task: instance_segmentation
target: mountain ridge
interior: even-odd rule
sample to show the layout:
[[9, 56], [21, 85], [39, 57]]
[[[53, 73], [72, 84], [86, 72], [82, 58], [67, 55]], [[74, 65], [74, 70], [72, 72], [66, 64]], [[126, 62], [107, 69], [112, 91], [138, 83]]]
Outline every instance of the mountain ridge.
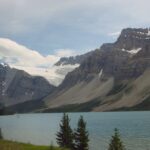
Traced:
[[[103, 44], [100, 48], [92, 52], [92, 54], [82, 61], [81, 65], [77, 68], [68, 74], [67, 75], [62, 83], [55, 92], [51, 95], [44, 99], [48, 108], [60, 107], [64, 105], [79, 104], [90, 102], [92, 99], [100, 97], [100, 98], [107, 102], [107, 94], [113, 89], [114, 85], [118, 84], [122, 84], [127, 86], [130, 82], [130, 81], [135, 80], [143, 74], [150, 66], [150, 59], [149, 61], [150, 55], [150, 40], [149, 29], [140, 29], [142, 28], [137, 29], [127, 28], [128, 29], [123, 29], [121, 33], [116, 42], [112, 43]], [[102, 94], [101, 91], [106, 91]], [[97, 89], [97, 93], [96, 90], [94, 90]], [[134, 49], [134, 54], [133, 52]]]
[[[68, 72], [61, 84], [57, 88], [53, 88], [51, 92], [40, 99], [40, 103], [35, 104], [35, 101], [31, 102], [26, 102], [22, 105], [14, 105], [13, 109], [9, 108], [10, 110], [17, 109], [19, 112], [21, 107], [24, 105], [29, 108], [27, 111], [44, 112], [52, 112], [75, 111], [107, 111], [134, 110], [139, 110], [150, 109], [149, 107], [144, 106], [149, 104], [150, 90], [149, 91], [150, 84], [149, 76], [150, 64], [150, 32], [149, 28], [141, 29], [143, 28], [127, 28], [122, 30], [122, 31], [116, 42], [103, 44], [101, 47], [93, 51], [89, 52], [84, 55], [66, 58], [62, 58], [54, 65], [58, 66], [73, 65], [78, 64], [80, 65], [70, 72]], [[25, 108], [22, 112], [26, 112]]]

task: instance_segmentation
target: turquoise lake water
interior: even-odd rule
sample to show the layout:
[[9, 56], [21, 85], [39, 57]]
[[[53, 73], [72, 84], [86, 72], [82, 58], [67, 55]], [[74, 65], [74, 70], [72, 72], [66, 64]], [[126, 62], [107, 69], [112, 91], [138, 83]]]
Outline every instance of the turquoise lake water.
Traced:
[[[110, 139], [113, 132], [114, 128], [118, 128], [120, 131], [122, 139], [127, 150], [150, 150], [150, 112], [101, 112], [97, 113], [69, 113], [69, 117], [71, 118], [71, 124], [72, 128], [76, 127], [79, 116], [83, 115], [87, 123], [87, 128], [89, 132], [90, 137], [90, 150], [107, 150]], [[38, 145], [48, 145], [52, 142], [56, 144], [55, 138], [56, 133], [59, 129], [59, 123], [62, 117], [61, 113], [49, 113], [45, 114], [21, 114], [6, 116], [0, 116], [0, 127], [2, 130], [3, 135], [5, 139], [22, 142], [30, 143]]]

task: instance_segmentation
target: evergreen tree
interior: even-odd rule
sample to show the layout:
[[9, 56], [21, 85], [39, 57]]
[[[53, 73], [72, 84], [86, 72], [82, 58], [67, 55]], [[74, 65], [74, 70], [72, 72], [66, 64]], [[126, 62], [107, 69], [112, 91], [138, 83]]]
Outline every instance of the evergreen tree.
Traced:
[[120, 135], [118, 129], [115, 129], [114, 132], [115, 132], [114, 135], [113, 135], [109, 145], [109, 149], [107, 150], [125, 150], [125, 148], [121, 140]]
[[0, 129], [0, 139], [3, 139], [1, 128]]
[[78, 126], [74, 134], [75, 142], [75, 149], [78, 150], [88, 150], [89, 148], [88, 144], [89, 140], [88, 135], [89, 137], [88, 131], [86, 129], [86, 123], [83, 118], [83, 117], [82, 115], [79, 119], [78, 124]]
[[70, 121], [68, 115], [64, 113], [64, 114], [61, 121], [60, 126], [60, 131], [56, 134], [57, 138], [56, 139], [59, 146], [61, 147], [73, 149], [74, 148], [73, 139], [73, 132], [69, 124]]

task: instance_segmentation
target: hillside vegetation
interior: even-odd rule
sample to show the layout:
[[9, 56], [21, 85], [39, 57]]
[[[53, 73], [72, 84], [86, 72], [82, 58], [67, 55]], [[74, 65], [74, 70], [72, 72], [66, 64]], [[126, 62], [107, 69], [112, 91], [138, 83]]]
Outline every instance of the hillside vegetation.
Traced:
[[[4, 140], [0, 140], [0, 150], [50, 150], [50, 146], [37, 146], [30, 144], [26, 144], [15, 142], [8, 141]], [[61, 149], [57, 147], [54, 147], [53, 150], [63, 150], [65, 149]]]

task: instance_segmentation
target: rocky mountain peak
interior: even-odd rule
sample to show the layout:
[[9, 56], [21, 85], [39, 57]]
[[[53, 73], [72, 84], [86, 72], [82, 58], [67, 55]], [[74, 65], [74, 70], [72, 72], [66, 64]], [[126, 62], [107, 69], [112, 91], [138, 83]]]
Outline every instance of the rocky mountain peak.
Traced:
[[148, 28], [143, 29], [141, 28], [125, 28], [127, 29], [123, 29], [119, 37], [115, 43], [115, 47], [118, 48], [126, 49], [127, 50], [131, 50], [139, 48], [143, 48], [144, 45], [145, 47], [145, 45], [150, 43], [150, 29]]
[[61, 86], [64, 88], [67, 85], [71, 86], [75, 84], [80, 81], [87, 80], [91, 79], [92, 78], [99, 73], [102, 68], [103, 72], [103, 77], [108, 77], [112, 76], [117, 80], [122, 80], [131, 78], [135, 78], [141, 75], [150, 65], [149, 61], [150, 53], [150, 31], [148, 28], [144, 29], [138, 28], [139, 29], [131, 28], [126, 28], [128, 29], [123, 29], [121, 33], [116, 42], [103, 44], [100, 48], [101, 49], [97, 49], [91, 53], [88, 57], [84, 58], [79, 68], [77, 68], [72, 72], [67, 75], [64, 81]]

